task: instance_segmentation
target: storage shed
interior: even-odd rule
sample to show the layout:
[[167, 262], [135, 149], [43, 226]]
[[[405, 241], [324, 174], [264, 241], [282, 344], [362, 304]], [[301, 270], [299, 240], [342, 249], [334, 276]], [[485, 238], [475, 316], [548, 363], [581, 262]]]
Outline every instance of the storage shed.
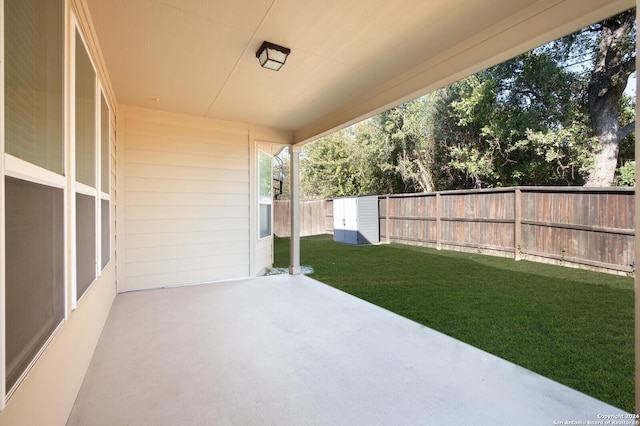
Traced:
[[363, 196], [338, 198], [333, 200], [334, 234], [334, 241], [355, 245], [379, 243], [379, 228], [378, 197], [374, 195], [372, 196]]

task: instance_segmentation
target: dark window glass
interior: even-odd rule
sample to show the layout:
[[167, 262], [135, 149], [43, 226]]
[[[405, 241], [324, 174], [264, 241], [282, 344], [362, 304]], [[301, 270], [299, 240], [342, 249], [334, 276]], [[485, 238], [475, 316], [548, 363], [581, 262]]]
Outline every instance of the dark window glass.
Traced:
[[79, 34], [76, 31], [75, 98], [75, 141], [76, 163], [76, 181], [95, 188], [96, 178], [95, 174], [96, 126], [96, 99], [95, 86], [96, 82], [95, 71]]
[[11, 388], [64, 317], [64, 253], [63, 190], [7, 177], [5, 181], [6, 203], [5, 207], [6, 219], [6, 379], [7, 391]]
[[110, 161], [109, 154], [109, 134], [110, 112], [107, 104], [103, 96], [101, 96], [101, 134], [100, 138], [101, 154], [101, 192], [109, 194], [110, 191], [109, 186], [109, 179], [110, 175], [109, 170]]
[[110, 259], [110, 202], [107, 200], [101, 200], [101, 262], [102, 270], [106, 266]]
[[76, 292], [78, 301], [96, 277], [96, 239], [95, 208], [95, 197], [77, 193], [76, 196]]

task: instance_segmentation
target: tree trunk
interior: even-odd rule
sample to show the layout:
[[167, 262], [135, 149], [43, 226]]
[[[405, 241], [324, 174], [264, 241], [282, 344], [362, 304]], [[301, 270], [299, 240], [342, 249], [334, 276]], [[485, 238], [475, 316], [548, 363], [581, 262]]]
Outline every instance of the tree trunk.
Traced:
[[624, 92], [629, 75], [635, 70], [635, 58], [629, 54], [629, 40], [632, 34], [635, 17], [635, 8], [602, 22], [600, 39], [597, 47], [595, 67], [588, 84], [588, 103], [593, 132], [601, 147], [594, 157], [594, 165], [584, 186], [599, 187], [611, 186], [613, 182], [616, 168], [620, 140], [626, 136], [629, 126], [625, 126], [625, 131], [620, 131], [620, 119], [619, 102]]
[[592, 187], [607, 187], [612, 186], [617, 165], [617, 161], [619, 149], [619, 139], [618, 135], [619, 121], [619, 112], [610, 110], [603, 113], [596, 114], [592, 114], [592, 123], [594, 134], [597, 138], [602, 148], [596, 154], [594, 158], [594, 165], [584, 186]]

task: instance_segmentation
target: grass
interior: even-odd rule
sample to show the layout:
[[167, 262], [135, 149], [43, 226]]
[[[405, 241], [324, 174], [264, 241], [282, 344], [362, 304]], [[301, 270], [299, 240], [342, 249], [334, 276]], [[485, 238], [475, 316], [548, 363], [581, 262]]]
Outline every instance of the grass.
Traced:
[[[634, 412], [634, 290], [632, 278], [524, 261], [516, 262], [510, 259], [402, 245], [352, 246], [333, 242], [331, 236], [306, 237], [301, 239], [301, 264], [314, 267], [313, 278], [515, 363], [629, 412]], [[275, 266], [288, 266], [289, 238], [275, 238]]]

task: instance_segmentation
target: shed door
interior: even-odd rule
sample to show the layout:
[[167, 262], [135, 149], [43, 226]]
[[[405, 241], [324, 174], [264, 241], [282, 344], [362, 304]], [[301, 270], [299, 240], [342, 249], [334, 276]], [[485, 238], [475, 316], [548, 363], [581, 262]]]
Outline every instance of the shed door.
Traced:
[[344, 242], [350, 244], [358, 244], [358, 211], [357, 207], [358, 199], [356, 198], [344, 198], [344, 231], [345, 233], [344, 238]]
[[333, 215], [334, 241], [339, 242], [344, 242], [345, 237], [344, 224], [344, 199], [333, 199]]
[[340, 198], [333, 200], [334, 226], [334, 241], [352, 244], [357, 244], [358, 239], [357, 222], [357, 198]]

